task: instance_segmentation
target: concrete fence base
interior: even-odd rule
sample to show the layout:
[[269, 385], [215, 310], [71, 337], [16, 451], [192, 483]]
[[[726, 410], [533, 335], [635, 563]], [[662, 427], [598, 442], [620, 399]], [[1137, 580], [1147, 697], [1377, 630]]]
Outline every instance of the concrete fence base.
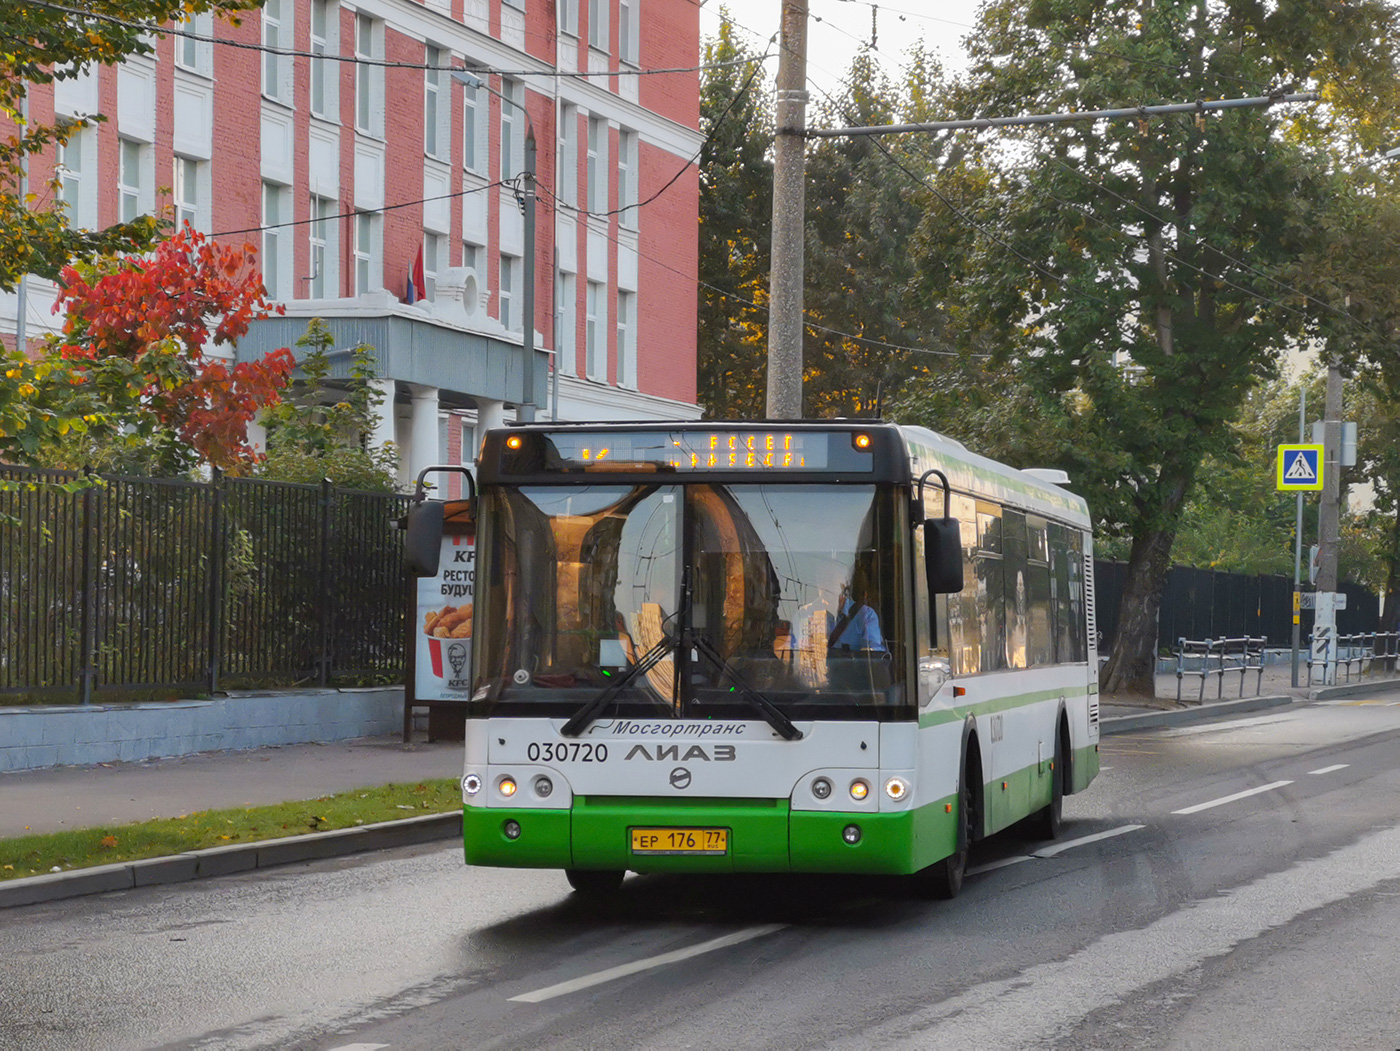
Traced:
[[352, 739], [396, 733], [403, 725], [403, 686], [395, 687], [235, 693], [213, 699], [154, 703], [69, 706], [0, 707], [0, 772], [113, 762], [131, 762], [203, 752]]

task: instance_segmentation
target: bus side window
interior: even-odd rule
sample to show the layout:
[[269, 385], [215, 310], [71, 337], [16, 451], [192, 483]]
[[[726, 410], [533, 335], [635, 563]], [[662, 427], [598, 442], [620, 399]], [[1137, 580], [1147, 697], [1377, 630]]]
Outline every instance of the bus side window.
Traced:
[[1051, 602], [1051, 582], [1046, 519], [1028, 515], [1026, 520], [1027, 540], [1026, 585], [1028, 612], [1027, 639], [1027, 663], [1031, 666], [1054, 664], [1055, 656]]
[[1006, 618], [1002, 545], [1002, 511], [998, 505], [978, 501], [976, 515], [977, 531], [976, 580], [975, 607], [980, 628], [980, 671], [995, 671], [1006, 667]]

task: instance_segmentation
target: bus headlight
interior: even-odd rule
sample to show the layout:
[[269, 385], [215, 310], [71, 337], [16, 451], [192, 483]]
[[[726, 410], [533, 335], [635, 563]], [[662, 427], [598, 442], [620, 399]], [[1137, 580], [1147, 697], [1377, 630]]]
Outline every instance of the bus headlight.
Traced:
[[811, 789], [813, 796], [820, 800], [824, 800], [830, 797], [832, 790], [832, 785], [829, 779], [822, 777], [818, 777], [812, 782]]
[[514, 779], [509, 776], [503, 776], [498, 784], [499, 791], [503, 796], [510, 797], [514, 795], [517, 790], [517, 785]]
[[851, 783], [849, 790], [851, 797], [857, 801], [862, 801], [867, 798], [870, 786], [864, 779], [857, 779]]
[[541, 798], [547, 798], [552, 792], [552, 782], [547, 776], [541, 775], [534, 780], [534, 789], [536, 794]]
[[862, 837], [861, 829], [856, 825], [851, 824], [844, 828], [842, 834], [844, 842], [850, 845], [855, 845], [859, 843]]
[[465, 795], [472, 796], [478, 794], [482, 787], [482, 778], [477, 774], [471, 773], [464, 776], [462, 780], [462, 788]]
[[908, 784], [902, 778], [896, 777], [891, 777], [886, 782], [884, 788], [887, 795], [892, 801], [898, 801], [903, 799], [908, 794], [909, 788]]

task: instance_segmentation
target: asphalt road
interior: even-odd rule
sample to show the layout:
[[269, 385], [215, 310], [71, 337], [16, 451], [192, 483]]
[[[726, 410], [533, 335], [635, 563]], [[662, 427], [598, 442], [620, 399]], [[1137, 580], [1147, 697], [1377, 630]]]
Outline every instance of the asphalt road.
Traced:
[[601, 909], [572, 898], [560, 873], [464, 869], [458, 848], [425, 847], [8, 910], [0, 924], [0, 1047], [34, 1049], [183, 1047], [446, 1048], [756, 1047], [1397, 1048], [1400, 1044], [1400, 705], [1392, 694], [1281, 709], [1220, 723], [1105, 738], [1104, 771], [1089, 791], [1066, 801], [1067, 828], [1054, 844], [1002, 836], [979, 846], [964, 894], [950, 904], [911, 900], [894, 881], [819, 878], [629, 879], [616, 903]]

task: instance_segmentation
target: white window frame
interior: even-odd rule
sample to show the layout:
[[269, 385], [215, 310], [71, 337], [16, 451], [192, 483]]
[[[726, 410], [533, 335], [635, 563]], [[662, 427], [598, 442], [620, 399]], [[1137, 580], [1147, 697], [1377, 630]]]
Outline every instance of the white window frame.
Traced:
[[607, 315], [607, 284], [588, 280], [585, 295], [585, 370], [588, 379], [606, 383], [608, 362]]
[[636, 309], [637, 297], [635, 292], [619, 289], [617, 296], [617, 382], [618, 386], [637, 389], [637, 336]]
[[200, 187], [201, 178], [200, 161], [176, 154], [173, 160], [172, 191], [175, 222], [178, 229], [186, 220], [195, 229], [201, 228]]
[[436, 282], [439, 275], [446, 265], [444, 253], [448, 238], [439, 232], [425, 231], [423, 243], [424, 273], [425, 288], [421, 290], [422, 298], [432, 301], [436, 296]]
[[[310, 63], [308, 106], [312, 115], [334, 122], [338, 116], [339, 86], [338, 63], [328, 58], [313, 58]], [[336, 0], [311, 0], [310, 31], [310, 50], [315, 55], [332, 55], [338, 52], [339, 9]]]
[[520, 315], [521, 306], [517, 299], [517, 292], [521, 287], [520, 282], [521, 262], [520, 258], [502, 253], [499, 258], [499, 274], [497, 296], [499, 321], [508, 332], [523, 332]]
[[560, 7], [560, 31], [577, 39], [578, 33], [579, 0], [558, 0]]
[[[177, 38], [174, 54], [175, 63], [177, 67], [207, 78], [212, 75], [212, 43], [208, 40], [197, 39], [193, 36], [182, 36]], [[205, 37], [213, 37], [213, 14], [210, 10], [189, 15], [179, 26], [182, 30]]]
[[607, 149], [608, 122], [605, 117], [589, 115], [587, 129], [587, 162], [585, 196], [585, 210], [592, 214], [602, 214], [608, 211]]
[[638, 204], [639, 159], [638, 132], [620, 129], [617, 166], [619, 226], [629, 229], [636, 229], [638, 224]]
[[[261, 11], [262, 29], [262, 43], [265, 48], [289, 49], [294, 39], [295, 0], [266, 0]], [[287, 106], [292, 106], [292, 56], [264, 51], [262, 55], [262, 93], [265, 98]]]
[[293, 298], [290, 291], [291, 277], [290, 227], [283, 224], [290, 222], [290, 189], [282, 184], [264, 180], [262, 184], [262, 249], [260, 258], [264, 284], [270, 299], [284, 301]]
[[310, 200], [308, 231], [310, 272], [307, 277], [309, 294], [312, 299], [338, 298], [339, 287], [338, 276], [338, 222], [334, 217], [338, 206], [335, 199], [312, 194]]
[[489, 107], [482, 108], [483, 94], [479, 87], [463, 83], [463, 166], [466, 170], [484, 174], [487, 170], [488, 146], [484, 132], [487, 126]]
[[352, 221], [352, 256], [355, 265], [354, 276], [354, 290], [356, 296], [379, 289], [382, 285], [382, 267], [379, 262], [379, 245], [378, 214], [371, 212], [357, 212]]
[[523, 82], [503, 78], [501, 89], [502, 98], [500, 108], [500, 180], [507, 181], [522, 171], [524, 166], [524, 129], [527, 123], [523, 109], [524, 101]]
[[71, 134], [67, 144], [58, 144], [56, 151], [56, 176], [59, 182], [59, 197], [65, 206], [70, 224], [74, 226], [85, 226], [84, 189], [84, 162], [88, 138], [84, 133], [84, 129], [78, 129]]
[[357, 11], [355, 18], [354, 57], [363, 61], [356, 64], [355, 97], [355, 127], [357, 132], [378, 139], [384, 138], [384, 66], [369, 63], [381, 61], [383, 52], [383, 23]]
[[135, 140], [119, 137], [118, 168], [118, 219], [123, 222], [129, 222], [143, 214], [145, 154], [149, 147]]
[[446, 75], [440, 67], [445, 65], [444, 50], [429, 43], [425, 48], [425, 64], [424, 79], [424, 152], [426, 156], [440, 158], [445, 156], [450, 138], [450, 123], [445, 136], [443, 118], [446, 113], [444, 96], [450, 93], [443, 91]]
[[575, 274], [561, 270], [556, 273], [555, 300], [555, 333], [556, 365], [564, 375], [577, 375], [576, 334], [577, 304], [577, 279]]
[[634, 66], [639, 64], [639, 46], [640, 0], [618, 0], [619, 14], [618, 22], [619, 28], [619, 60]]
[[577, 208], [579, 202], [578, 148], [579, 144], [579, 112], [576, 106], [566, 104], [561, 107], [558, 154], [560, 199], [564, 205]]
[[610, 0], [589, 0], [589, 47], [605, 52], [609, 52], [609, 24], [608, 19]]

